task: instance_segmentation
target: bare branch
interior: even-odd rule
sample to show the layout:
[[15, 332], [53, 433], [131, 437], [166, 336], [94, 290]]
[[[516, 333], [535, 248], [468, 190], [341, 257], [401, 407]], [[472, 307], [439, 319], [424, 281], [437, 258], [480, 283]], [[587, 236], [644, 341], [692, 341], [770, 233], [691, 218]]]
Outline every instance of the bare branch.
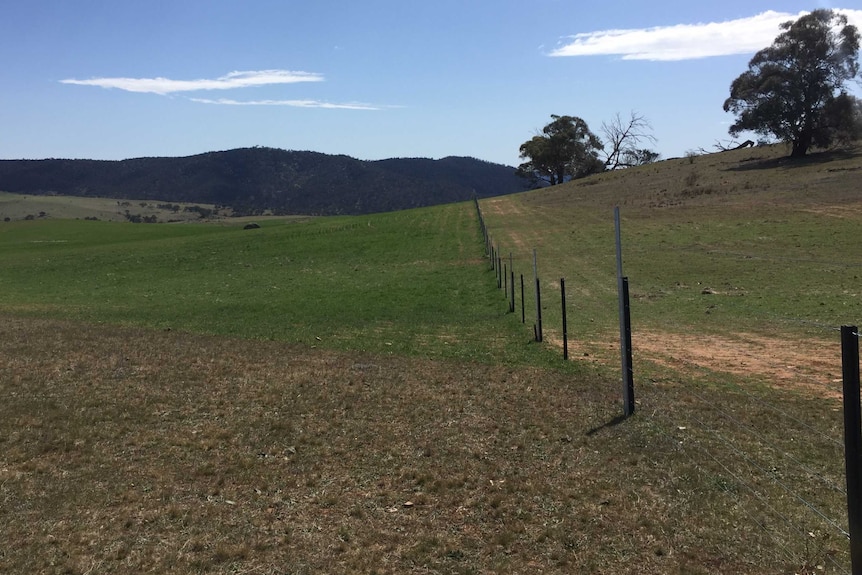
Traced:
[[605, 169], [611, 170], [638, 165], [632, 162], [634, 158], [643, 157], [640, 153], [643, 141], [653, 144], [657, 141], [652, 132], [652, 126], [644, 116], [632, 110], [628, 119], [624, 121], [618, 112], [610, 123], [602, 122], [601, 131], [605, 139], [605, 144], [610, 150], [606, 150]]

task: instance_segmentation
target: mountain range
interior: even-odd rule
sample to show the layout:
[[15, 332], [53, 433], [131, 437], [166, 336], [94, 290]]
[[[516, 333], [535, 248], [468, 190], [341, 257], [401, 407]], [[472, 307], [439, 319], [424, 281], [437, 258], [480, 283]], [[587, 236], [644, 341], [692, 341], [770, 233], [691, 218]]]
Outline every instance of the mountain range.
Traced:
[[230, 207], [236, 214], [258, 214], [267, 211], [276, 214], [324, 215], [373, 213], [413, 208], [513, 193], [526, 190], [530, 184], [516, 175], [515, 168], [466, 157], [448, 157], [437, 160], [418, 158], [399, 158], [371, 161], [307, 151], [291, 151], [262, 147], [255, 147], [205, 153], [191, 156], [139, 158], [115, 161], [74, 159], [0, 160], [0, 191], [34, 195], [62, 195], [204, 203]]

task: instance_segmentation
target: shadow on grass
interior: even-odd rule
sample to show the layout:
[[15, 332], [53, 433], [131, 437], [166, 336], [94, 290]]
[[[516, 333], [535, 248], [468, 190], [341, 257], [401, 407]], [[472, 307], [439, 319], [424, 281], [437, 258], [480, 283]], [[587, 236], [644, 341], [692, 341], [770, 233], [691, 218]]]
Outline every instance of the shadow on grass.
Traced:
[[603, 424], [593, 428], [587, 431], [586, 435], [591, 437], [596, 434], [605, 429], [609, 428], [614, 427], [622, 423], [628, 419], [628, 417], [624, 415], [618, 415], [609, 421]]
[[754, 157], [741, 160], [741, 164], [736, 166], [726, 168], [727, 171], [740, 172], [759, 170], [766, 170], [780, 168], [791, 169], [823, 164], [838, 160], [848, 160], [862, 155], [858, 147], [812, 153], [800, 158], [793, 158], [788, 155], [776, 158], [763, 159]]

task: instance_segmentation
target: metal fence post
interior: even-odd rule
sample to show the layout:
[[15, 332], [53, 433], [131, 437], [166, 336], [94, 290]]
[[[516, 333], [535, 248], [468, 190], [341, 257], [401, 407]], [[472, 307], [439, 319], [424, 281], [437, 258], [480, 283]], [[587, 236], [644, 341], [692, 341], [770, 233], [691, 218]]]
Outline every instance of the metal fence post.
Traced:
[[504, 296], [508, 301], [508, 272], [507, 265], [509, 264], [503, 263], [503, 282]]
[[623, 350], [622, 363], [623, 405], [624, 415], [629, 416], [633, 414], [635, 409], [632, 356], [631, 328], [629, 286], [628, 277], [622, 277], [622, 286], [623, 292], [621, 296], [623, 302], [622, 335], [622, 346]]
[[525, 295], [524, 278], [523, 274], [520, 274], [520, 281], [521, 303], [521, 314], [522, 324], [526, 323], [525, 322]]
[[509, 309], [510, 313], [515, 313], [515, 279], [514, 272], [510, 267], [510, 282], [511, 286], [510, 297], [510, 302]]
[[565, 279], [561, 278], [560, 282], [561, 290], [562, 323], [563, 339], [563, 356], [564, 360], [568, 360], [568, 343], [567, 320], [566, 300]]
[[541, 306], [540, 283], [537, 271], [537, 253], [535, 248], [533, 251], [533, 268], [535, 281], [536, 305], [536, 322], [534, 329], [535, 340], [538, 342], [542, 342], [542, 319]]
[[624, 416], [628, 417], [634, 413], [635, 406], [634, 398], [631, 341], [630, 311], [628, 277], [623, 277], [620, 212], [619, 207], [615, 206], [614, 211], [616, 258], [619, 305], [620, 339], [622, 387]]
[[855, 575], [862, 574], [862, 458], [862, 408], [860, 408], [860, 382], [858, 330], [856, 326], [841, 326], [844, 416], [845, 462], [847, 493], [848, 519], [850, 538], [851, 572]]

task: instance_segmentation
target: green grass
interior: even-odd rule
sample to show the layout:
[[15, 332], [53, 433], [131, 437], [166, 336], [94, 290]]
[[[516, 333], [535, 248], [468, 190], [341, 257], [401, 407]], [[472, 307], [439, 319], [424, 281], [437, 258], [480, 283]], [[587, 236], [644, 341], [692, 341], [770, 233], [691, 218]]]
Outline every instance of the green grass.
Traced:
[[[542, 191], [483, 201], [483, 213], [494, 243], [505, 257], [512, 252], [515, 272], [526, 276], [528, 317], [535, 318], [532, 284], [532, 250], [536, 248], [543, 293], [543, 323], [553, 332], [560, 332], [559, 277], [565, 277], [568, 292], [570, 333], [588, 340], [612, 337], [616, 327], [616, 269], [613, 207], [620, 206], [624, 274], [630, 278], [633, 320], [640, 329], [692, 333], [722, 334], [742, 332], [791, 333], [796, 337], [826, 332], [823, 328], [855, 323], [862, 319], [859, 278], [862, 273], [862, 255], [854, 248], [862, 243], [862, 216], [853, 175], [859, 156], [834, 163], [813, 163], [780, 171], [775, 168], [745, 171], [746, 185], [739, 186], [738, 166], [758, 162], [774, 162], [769, 151], [753, 150], [744, 154], [761, 154], [752, 160], [737, 152], [697, 158], [693, 167], [685, 160], [673, 160], [624, 174], [612, 173]], [[681, 173], [700, 168], [702, 186], [715, 192], [704, 195], [685, 183]]]
[[506, 308], [495, 296], [493, 277], [483, 261], [474, 207], [469, 203], [430, 209], [360, 217], [330, 218], [297, 223], [280, 221], [266, 222], [260, 230], [245, 230], [238, 226], [146, 226], [77, 221], [8, 223], [0, 228], [0, 309], [12, 312], [254, 338], [296, 342], [338, 348], [510, 362], [524, 361], [531, 350], [513, 322], [502, 321]]

